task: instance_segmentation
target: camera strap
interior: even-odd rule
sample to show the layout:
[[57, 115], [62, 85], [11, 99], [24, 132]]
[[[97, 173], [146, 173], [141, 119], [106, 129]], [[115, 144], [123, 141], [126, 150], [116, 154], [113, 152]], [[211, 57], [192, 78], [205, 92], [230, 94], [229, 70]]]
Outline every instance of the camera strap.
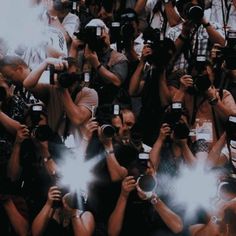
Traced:
[[233, 164], [232, 156], [230, 144], [230, 141], [227, 137], [227, 146], [229, 154], [229, 157], [230, 165], [234, 174], [236, 174], [236, 169], [234, 165]]
[[[227, 31], [226, 30], [229, 19], [230, 9], [231, 11], [232, 2], [230, 1], [229, 5], [227, 0], [221, 0], [221, 6], [222, 14], [223, 22], [223, 26], [225, 35], [225, 39], [227, 35]], [[225, 10], [226, 8], [226, 16], [225, 14]], [[224, 7], [225, 5], [225, 8]]]
[[160, 12], [162, 17], [163, 17], [163, 20], [161, 28], [160, 32], [161, 31], [165, 36], [166, 32], [168, 19], [167, 18], [165, 11], [162, 10], [162, 1], [157, 1], [153, 9], [152, 14], [152, 18], [151, 16], [148, 24], [148, 26], [151, 26], [151, 24], [153, 20], [156, 13]]

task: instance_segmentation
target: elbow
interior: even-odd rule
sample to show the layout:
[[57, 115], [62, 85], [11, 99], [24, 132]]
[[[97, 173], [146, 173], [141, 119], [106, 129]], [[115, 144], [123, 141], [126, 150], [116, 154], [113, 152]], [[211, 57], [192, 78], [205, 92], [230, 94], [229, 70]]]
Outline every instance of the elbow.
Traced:
[[75, 116], [70, 119], [70, 120], [73, 125], [77, 127], [81, 125], [83, 123], [81, 119]]
[[29, 79], [26, 78], [23, 82], [23, 87], [27, 88], [25, 89], [30, 89], [34, 87], [34, 86], [29, 84], [27, 80]]
[[179, 220], [179, 222], [174, 226], [172, 230], [174, 232], [172, 233], [178, 234], [182, 232], [184, 227], [183, 228], [183, 224], [181, 220]]
[[120, 87], [122, 83], [119, 79], [115, 79], [117, 80], [114, 80], [113, 84], [117, 87]]
[[138, 94], [136, 92], [133, 88], [129, 88], [128, 92], [130, 96], [134, 96]]

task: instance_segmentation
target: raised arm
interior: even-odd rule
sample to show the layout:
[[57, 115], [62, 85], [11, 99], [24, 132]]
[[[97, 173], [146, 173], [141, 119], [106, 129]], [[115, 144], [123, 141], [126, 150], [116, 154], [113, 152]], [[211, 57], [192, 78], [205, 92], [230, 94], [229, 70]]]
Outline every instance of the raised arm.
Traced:
[[21, 127], [21, 124], [17, 121], [14, 120], [7, 116], [4, 112], [0, 111], [0, 122], [6, 129], [6, 130], [12, 134], [16, 134], [17, 130]]
[[182, 219], [165, 204], [159, 197], [155, 196], [153, 196], [151, 201], [155, 209], [167, 226], [173, 233], [177, 234], [183, 231], [183, 223]]
[[128, 172], [126, 168], [120, 165], [115, 156], [114, 150], [113, 147], [112, 138], [110, 138], [104, 137], [104, 136], [101, 131], [101, 129], [99, 126], [98, 131], [100, 141], [104, 144], [103, 145], [105, 150], [106, 160], [107, 165], [110, 176], [112, 181], [118, 181], [124, 179], [126, 175], [127, 177]]
[[130, 192], [136, 188], [136, 182], [133, 176], [127, 176], [122, 182], [122, 187], [121, 192], [117, 201], [115, 208], [109, 218], [108, 223], [108, 235], [111, 236], [119, 236], [122, 229], [125, 213], [127, 202], [129, 195]]
[[227, 163], [228, 160], [227, 160], [226, 156], [222, 155], [221, 156], [221, 151], [224, 146], [226, 142], [226, 134], [225, 132], [215, 144], [210, 151], [208, 155], [207, 162], [207, 166], [211, 168], [212, 167], [217, 167], [222, 166]]
[[155, 168], [155, 170], [157, 170], [159, 166], [160, 162], [160, 153], [163, 146], [166, 138], [171, 132], [171, 130], [168, 124], [167, 123], [163, 123], [160, 129], [160, 133], [158, 138], [154, 144], [150, 153], [150, 159], [152, 163]]
[[46, 203], [42, 209], [39, 213], [34, 220], [32, 224], [32, 235], [35, 236], [42, 236], [44, 233], [47, 227], [49, 221], [53, 216], [53, 210], [52, 205], [53, 207], [53, 201], [60, 201], [61, 199], [61, 193], [58, 188], [57, 186], [53, 186], [49, 189], [48, 194], [48, 198]]
[[25, 125], [21, 125], [17, 132], [14, 144], [10, 158], [8, 162], [7, 169], [7, 174], [9, 178], [13, 181], [19, 180], [18, 179], [21, 173], [20, 156], [21, 145], [24, 140], [29, 136], [29, 131]]

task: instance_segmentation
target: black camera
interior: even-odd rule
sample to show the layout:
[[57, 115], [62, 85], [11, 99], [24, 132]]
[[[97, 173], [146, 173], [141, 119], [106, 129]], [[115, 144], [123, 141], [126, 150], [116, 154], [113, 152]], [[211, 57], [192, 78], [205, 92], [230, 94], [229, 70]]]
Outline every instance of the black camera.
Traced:
[[135, 176], [139, 187], [145, 193], [147, 198], [150, 198], [152, 195], [152, 193], [156, 186], [156, 180], [153, 175], [147, 174], [146, 175], [146, 171], [148, 167], [149, 155], [149, 153], [143, 152], [141, 153], [139, 153], [138, 166], [137, 164], [138, 172], [139, 172], [137, 176]]
[[236, 68], [236, 31], [230, 31], [228, 32], [227, 41], [227, 45], [226, 47], [222, 49], [223, 58], [225, 59], [226, 68], [230, 70], [235, 70]]
[[193, 66], [191, 70], [191, 73], [193, 77], [193, 87], [188, 88], [188, 92], [189, 92], [192, 94], [199, 93], [203, 93], [207, 91], [211, 85], [211, 82], [208, 75], [206, 67], [207, 67], [206, 61], [206, 57], [200, 55], [195, 58], [197, 59], [192, 62]]
[[51, 129], [48, 125], [39, 125], [39, 123], [41, 119], [41, 114], [43, 114], [43, 105], [39, 104], [35, 104], [31, 106], [29, 112], [28, 110], [28, 115], [30, 119], [31, 123], [31, 127], [29, 128], [31, 135], [40, 141], [46, 141], [50, 139], [53, 135], [53, 131]]
[[57, 80], [60, 86], [64, 88], [68, 88], [70, 87], [77, 81], [81, 82], [84, 78], [84, 74], [79, 74], [74, 72], [70, 73], [68, 72], [66, 68], [65, 68], [62, 70], [56, 70], [54, 66], [52, 65], [49, 66], [50, 74], [50, 84], [54, 85], [55, 83], [55, 75], [57, 75]]
[[143, 36], [144, 44], [147, 44], [152, 50], [152, 54], [146, 58], [149, 64], [153, 64], [157, 66], [157, 68], [162, 68], [167, 67], [176, 49], [174, 43], [171, 39], [167, 38], [164, 38], [164, 36], [160, 31], [159, 29], [153, 29], [152, 27], [148, 27], [143, 31]]
[[112, 137], [117, 133], [117, 129], [111, 124], [112, 117], [120, 114], [120, 108], [118, 104], [110, 105], [104, 105], [97, 108], [95, 115], [94, 120], [97, 121], [100, 127], [102, 132], [105, 137]]
[[174, 132], [175, 138], [180, 139], [184, 139], [188, 137], [190, 132], [188, 127], [185, 122], [181, 121], [181, 117], [183, 113], [182, 103], [180, 102], [174, 102], [171, 104], [171, 108], [165, 112], [162, 123], [167, 123]]
[[204, 14], [204, 10], [200, 5], [194, 4], [190, 2], [188, 3], [184, 6], [184, 14], [187, 18], [188, 19], [194, 22], [195, 23], [200, 23], [202, 18], [203, 18]]
[[226, 124], [226, 130], [227, 138], [230, 140], [236, 141], [236, 116], [229, 116], [229, 118]]
[[88, 45], [89, 49], [96, 52], [100, 52], [104, 47], [104, 41], [101, 36], [102, 36], [103, 32], [103, 27], [95, 26], [87, 26], [79, 32], [74, 34], [78, 39], [82, 41], [86, 44]]
[[0, 86], [0, 102], [2, 102], [6, 100], [7, 94], [6, 89], [4, 87]]

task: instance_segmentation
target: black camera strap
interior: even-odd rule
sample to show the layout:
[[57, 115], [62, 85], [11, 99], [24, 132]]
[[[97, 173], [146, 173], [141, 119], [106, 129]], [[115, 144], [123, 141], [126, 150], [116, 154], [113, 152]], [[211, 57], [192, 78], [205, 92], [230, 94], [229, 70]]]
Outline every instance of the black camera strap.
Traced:
[[[232, 4], [231, 0], [228, 5], [228, 1], [226, 0], [222, 1], [224, 0], [221, 0], [221, 6], [222, 14], [223, 22], [223, 26], [225, 35], [225, 39], [227, 35], [227, 31], [226, 30], [229, 19], [230, 12]], [[226, 10], [226, 16], [225, 14], [224, 5]]]
[[165, 36], [166, 32], [167, 26], [168, 21], [165, 11], [162, 10], [162, 1], [157, 1], [154, 7], [152, 12], [152, 16], [149, 21], [148, 25], [151, 26], [151, 24], [154, 18], [156, 13], [159, 12], [160, 12], [163, 18], [163, 20], [161, 28], [160, 32], [161, 31]]
[[229, 159], [230, 165], [234, 174], [236, 174], [236, 169], [234, 165], [233, 164], [232, 156], [230, 144], [230, 139], [227, 138], [227, 146], [229, 154]]

